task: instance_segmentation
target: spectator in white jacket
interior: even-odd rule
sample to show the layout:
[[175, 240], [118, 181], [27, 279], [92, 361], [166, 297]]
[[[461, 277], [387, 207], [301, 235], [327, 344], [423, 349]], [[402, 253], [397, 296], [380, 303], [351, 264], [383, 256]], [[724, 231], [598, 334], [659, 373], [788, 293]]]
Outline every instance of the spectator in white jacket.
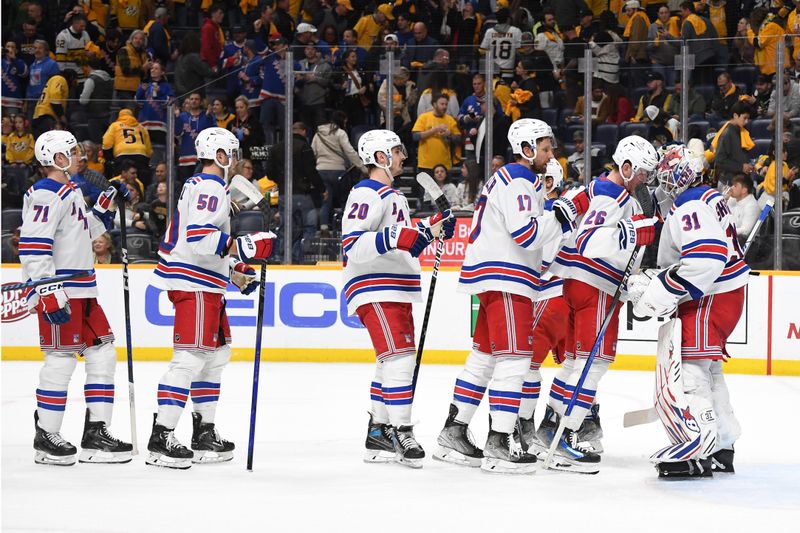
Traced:
[[336, 194], [342, 176], [354, 167], [366, 174], [367, 170], [350, 142], [347, 132], [347, 116], [341, 109], [332, 112], [330, 122], [320, 125], [311, 143], [311, 147], [316, 157], [318, 171], [325, 185], [327, 193], [320, 210], [320, 228], [322, 232], [328, 232], [332, 210], [339, 205], [336, 202], [347, 195], [349, 191], [340, 191], [344, 196]]
[[743, 174], [735, 174], [732, 179], [732, 185], [728, 192], [729, 197], [727, 203], [737, 230], [737, 235], [742, 239], [747, 239], [759, 216], [761, 210], [756, 199], [753, 194], [754, 188], [754, 183], [750, 176]]
[[[783, 107], [784, 117], [786, 120], [800, 116], [800, 84], [788, 78], [788, 76], [784, 79], [783, 88]], [[768, 107], [767, 116], [771, 118], [776, 115], [777, 86], [772, 93]]]

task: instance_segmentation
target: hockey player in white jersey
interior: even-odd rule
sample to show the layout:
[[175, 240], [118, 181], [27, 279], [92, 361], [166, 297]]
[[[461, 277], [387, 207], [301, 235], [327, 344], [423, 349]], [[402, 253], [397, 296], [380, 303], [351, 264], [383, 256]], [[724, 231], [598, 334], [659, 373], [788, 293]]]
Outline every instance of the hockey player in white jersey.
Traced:
[[[637, 187], [650, 181], [658, 163], [657, 151], [645, 138], [634, 135], [621, 140], [613, 154], [614, 168], [607, 176], [594, 179], [588, 189], [589, 206], [579, 225], [577, 233], [560, 251], [550, 271], [564, 279], [563, 294], [569, 309], [565, 361], [552, 382], [545, 418], [536, 434], [548, 448], [578, 382], [599, 330], [609, 311], [613, 295], [620, 283], [631, 254], [637, 247], [652, 244], [655, 234], [654, 219], [643, 214], [640, 204], [631, 194]], [[570, 416], [565, 422], [565, 430], [557, 448], [553, 468], [594, 474], [599, 470], [600, 456], [586, 443], [580, 441], [578, 431], [594, 401], [599, 381], [615, 358], [619, 315], [615, 311]]]
[[671, 391], [669, 380], [665, 380], [656, 408], [673, 444], [652, 455], [660, 477], [681, 477], [710, 476], [712, 471], [733, 472], [733, 444], [740, 434], [740, 427], [734, 415], [722, 370], [722, 362], [727, 359], [726, 342], [742, 315], [749, 270], [738, 242], [736, 228], [724, 198], [719, 192], [701, 183], [702, 170], [683, 146], [668, 150], [660, 162], [657, 175], [660, 189], [674, 200], [665, 220], [658, 251], [658, 266], [664, 269], [654, 276], [644, 274], [632, 276], [629, 282], [631, 300], [635, 302], [634, 313], [640, 316], [667, 317], [677, 312], [681, 330], [680, 359], [683, 386]]
[[375, 374], [370, 389], [371, 406], [364, 460], [368, 462], [396, 462], [415, 468], [421, 467], [425, 452], [414, 437], [411, 415], [413, 396], [413, 378], [416, 351], [411, 303], [421, 301], [420, 268], [418, 257], [433, 240], [435, 232], [444, 231], [445, 238], [452, 238], [456, 222], [449, 211], [426, 218], [414, 225], [411, 221], [408, 203], [403, 193], [391, 186], [395, 177], [402, 172], [406, 151], [398, 135], [390, 130], [371, 130], [362, 135], [358, 144], [359, 155], [369, 170], [369, 177], [354, 186], [347, 199], [342, 227], [344, 267], [344, 293], [349, 314], [357, 314], [369, 333], [377, 358]]
[[23, 221], [19, 242], [19, 253], [23, 276], [31, 281], [88, 270], [89, 275], [67, 281], [40, 285], [28, 294], [28, 308], [38, 315], [41, 348], [44, 353], [44, 365], [40, 371], [35, 416], [35, 461], [40, 464], [73, 465], [78, 450], [61, 436], [60, 431], [67, 401], [68, 386], [77, 362], [76, 353], [84, 358], [86, 373], [84, 393], [87, 406], [80, 462], [122, 463], [131, 461], [132, 446], [113, 437], [108, 430], [112, 416], [116, 359], [114, 337], [103, 310], [98, 303], [92, 241], [112, 225], [117, 191], [112, 186], [101, 194], [92, 210], [87, 208], [80, 190], [70, 182], [70, 175], [77, 171], [78, 145], [73, 135], [65, 131], [50, 131], [41, 135], [35, 142], [35, 157], [43, 168], [45, 177], [37, 182], [26, 192], [23, 203]]
[[[230, 231], [231, 201], [227, 185], [229, 170], [235, 166], [239, 157], [239, 142], [233, 134], [223, 128], [207, 128], [199, 133], [195, 141], [196, 152], [203, 166], [200, 173], [188, 179], [182, 189], [177, 208], [160, 245], [160, 258], [152, 279], [153, 286], [166, 290], [175, 310], [173, 356], [168, 370], [158, 382], [158, 408], [148, 446], [147, 464], [182, 469], [189, 468], [192, 463], [210, 463], [228, 461], [233, 458], [234, 444], [220, 437], [215, 425], [215, 415], [220, 393], [222, 371], [230, 359], [230, 330], [225, 308], [225, 294], [229, 279], [246, 295], [257, 288], [256, 271], [243, 261], [265, 259], [270, 256], [275, 235], [270, 232], [260, 232], [235, 238]], [[181, 444], [173, 434], [186, 403], [191, 396], [193, 404], [193, 431], [190, 450]]]
[[[581, 209], [567, 197], [555, 200], [552, 211], [545, 211], [542, 184], [535, 172], [543, 172], [551, 159], [555, 142], [550, 126], [539, 120], [522, 118], [511, 125], [508, 138], [517, 161], [499, 168], [486, 182], [479, 197], [473, 217], [468, 247], [459, 280], [459, 291], [477, 295], [480, 301], [472, 348], [464, 369], [457, 378], [449, 416], [438, 439], [439, 446], [433, 456], [438, 459], [468, 466], [479, 466], [490, 472], [529, 473], [535, 468], [536, 457], [523, 452], [519, 435], [515, 430], [523, 391], [523, 379], [529, 369], [532, 356], [533, 301], [536, 297], [544, 248], [573, 230], [574, 221]], [[490, 409], [490, 430], [483, 452], [472, 441], [467, 427], [488, 387]]]

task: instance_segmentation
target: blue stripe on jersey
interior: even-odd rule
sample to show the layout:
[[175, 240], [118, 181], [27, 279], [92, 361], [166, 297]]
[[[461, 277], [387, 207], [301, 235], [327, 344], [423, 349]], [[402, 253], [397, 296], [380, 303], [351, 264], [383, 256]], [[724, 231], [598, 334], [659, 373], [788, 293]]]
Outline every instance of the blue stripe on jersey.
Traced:
[[356, 184], [352, 189], [363, 188], [369, 188], [377, 192], [379, 190], [387, 186], [375, 180], [367, 178], [361, 181]]
[[44, 178], [34, 183], [29, 191], [43, 190], [47, 190], [52, 192], [56, 194], [60, 191], [64, 184], [58, 182], [50, 178]]
[[40, 237], [20, 237], [19, 240], [20, 243], [35, 243], [52, 244], [54, 243], [53, 239]]
[[[678, 208], [690, 201], [697, 200], [702, 200], [703, 195], [712, 189], [704, 184], [699, 186], [688, 188], [675, 199], [673, 207]], [[715, 195], [711, 195], [712, 199]]]
[[165, 233], [164, 237], [160, 246], [160, 251], [167, 253], [171, 252], [177, 243], [179, 235], [180, 219], [180, 211], [176, 209], [170, 222], [168, 230]]

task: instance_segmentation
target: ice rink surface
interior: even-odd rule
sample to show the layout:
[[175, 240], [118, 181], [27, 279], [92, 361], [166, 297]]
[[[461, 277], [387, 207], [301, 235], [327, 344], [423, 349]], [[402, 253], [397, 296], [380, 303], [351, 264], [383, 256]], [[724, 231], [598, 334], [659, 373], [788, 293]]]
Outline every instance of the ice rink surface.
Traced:
[[[800, 391], [800, 378], [730, 375], [728, 381], [734, 407], [745, 432], [736, 446], [736, 474], [695, 481], [659, 481], [647, 457], [667, 442], [659, 423], [622, 429], [623, 412], [647, 407], [652, 394], [652, 374], [643, 372], [610, 371], [603, 379], [598, 395], [605, 438], [601, 472], [594, 476], [545, 471], [526, 476], [495, 475], [427, 459], [421, 471], [397, 465], [369, 465], [362, 462], [372, 365], [264, 363], [262, 367], [254, 472], [245, 469], [253, 364], [233, 363], [224, 371], [217, 423], [222, 435], [238, 445], [234, 461], [218, 465], [196, 465], [186, 472], [146, 466], [142, 453], [126, 465], [41, 466], [33, 463], [33, 414], [39, 362], [2, 362], [2, 532], [218, 532], [251, 531], [288, 532], [371, 532], [574, 531], [765, 532], [800, 531], [800, 427], [796, 414]], [[417, 437], [430, 456], [448, 408], [458, 367], [431, 365], [422, 367], [414, 410]], [[156, 403], [156, 386], [167, 363], [136, 363], [139, 451], [145, 450]], [[79, 446], [84, 414], [83, 367], [79, 364], [70, 387], [63, 436]], [[126, 440], [130, 437], [125, 364], [119, 364], [113, 433]], [[471, 425], [477, 441], [483, 445], [488, 427], [485, 401]], [[185, 412], [175, 434], [188, 446], [192, 421]], [[544, 383], [548, 386], [554, 370], [544, 369]], [[537, 419], [545, 412], [541, 401]]]

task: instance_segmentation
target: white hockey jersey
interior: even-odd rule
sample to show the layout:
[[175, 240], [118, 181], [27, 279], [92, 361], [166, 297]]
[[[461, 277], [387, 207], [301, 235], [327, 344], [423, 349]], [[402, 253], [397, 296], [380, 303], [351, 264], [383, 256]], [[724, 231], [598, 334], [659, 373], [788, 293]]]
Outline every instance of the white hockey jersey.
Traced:
[[[621, 281], [631, 253], [621, 249], [618, 222], [643, 212], [639, 202], [628, 193], [625, 188], [601, 176], [591, 182], [587, 191], [590, 202], [587, 212], [581, 216], [577, 231], [564, 245], [556, 258], [556, 262], [551, 269], [552, 273], [564, 279], [577, 279], [609, 294], [613, 294]], [[633, 271], [637, 271], [643, 256], [640, 252], [637, 258]]]
[[[542, 273], [539, 283], [539, 288], [536, 300], [541, 301], [561, 296], [563, 292], [563, 280], [551, 272], [550, 268], [567, 236], [565, 236], [560, 239], [555, 239], [547, 243], [543, 248], [542, 263]], [[544, 209], [548, 211], [552, 211], [552, 205], [555, 199], [545, 200]]]
[[554, 240], [558, 241], [565, 232], [572, 231], [568, 224], [562, 225], [551, 211], [545, 212], [541, 179], [532, 171], [521, 164], [513, 163], [499, 168], [487, 181], [482, 190], [474, 212], [466, 255], [461, 269], [458, 290], [472, 295], [490, 291], [498, 291], [521, 295], [534, 300], [537, 294], [544, 247]]
[[516, 51], [521, 45], [521, 39], [522, 33], [520, 29], [514, 26], [508, 25], [496, 25], [485, 32], [480, 48], [487, 51], [492, 46], [495, 63], [501, 71], [513, 72], [516, 64]]
[[342, 226], [342, 240], [344, 268], [343, 273], [344, 286], [343, 290], [349, 315], [353, 315], [358, 307], [366, 303], [377, 302], [421, 302], [420, 264], [418, 259], [401, 250], [387, 250], [384, 244], [383, 229], [394, 224], [402, 226], [412, 226], [407, 199], [400, 191], [371, 179], [364, 179], [354, 186], [347, 199]]
[[[80, 190], [71, 182], [64, 184], [49, 178], [44, 178], [35, 183], [24, 195], [22, 214], [23, 220], [19, 242], [19, 254], [23, 276], [26, 280], [37, 280], [57, 275], [70, 274], [83, 270], [91, 272], [89, 276], [64, 282], [64, 288], [68, 298], [93, 298], [97, 296], [97, 289], [92, 241], [107, 230], [104, 225], [87, 207]], [[28, 296], [29, 309], [33, 309], [38, 304], [38, 294], [31, 290]]]
[[658, 259], [659, 268], [678, 265], [677, 271], [659, 277], [667, 290], [681, 298], [681, 302], [700, 298], [703, 296], [731, 291], [747, 285], [750, 270], [743, 259], [743, 254], [737, 239], [737, 231], [727, 204], [722, 195], [714, 189], [704, 185], [686, 189], [675, 201], [666, 219], [659, 242]]
[[176, 210], [159, 248], [160, 260], [154, 271], [152, 285], [167, 290], [194, 291], [225, 293], [229, 278], [229, 263], [226, 256], [231, 243], [230, 226], [230, 193], [223, 179], [211, 174], [200, 173], [188, 179], [183, 186]]

